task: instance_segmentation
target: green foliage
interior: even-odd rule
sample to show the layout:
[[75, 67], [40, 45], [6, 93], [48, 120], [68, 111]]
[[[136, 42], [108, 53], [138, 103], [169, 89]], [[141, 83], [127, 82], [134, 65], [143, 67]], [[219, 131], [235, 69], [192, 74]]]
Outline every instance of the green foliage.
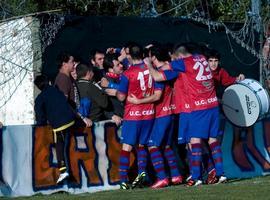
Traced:
[[36, 0], [28, 0], [24, 1], [20, 0], [0, 0], [0, 19], [2, 19], [9, 18], [14, 16], [25, 15], [31, 13], [36, 12], [38, 8], [38, 4], [37, 4]]
[[[50, 10], [61, 9], [65, 13], [81, 15], [93, 15], [98, 16], [98, 15], [121, 16], [140, 16], [151, 7], [149, 1], [143, 0], [0, 0], [0, 19], [10, 18], [9, 17]], [[154, 7], [158, 14], [165, 13], [160, 16], [173, 16], [175, 17], [179, 16], [198, 15], [205, 18], [209, 18], [213, 20], [224, 21], [242, 22], [246, 19], [246, 14], [251, 8], [251, 0], [177, 0], [153, 0], [154, 4]], [[263, 20], [269, 17], [269, 4], [267, 0], [262, 0], [262, 6], [261, 13]]]
[[217, 20], [222, 21], [244, 21], [244, 20], [246, 17], [246, 12], [250, 10], [249, 6], [250, 4], [250, 0], [242, 0], [240, 4], [240, 1], [231, 0], [227, 0], [225, 4], [224, 1], [215, 1], [212, 6], [213, 8], [213, 15]]

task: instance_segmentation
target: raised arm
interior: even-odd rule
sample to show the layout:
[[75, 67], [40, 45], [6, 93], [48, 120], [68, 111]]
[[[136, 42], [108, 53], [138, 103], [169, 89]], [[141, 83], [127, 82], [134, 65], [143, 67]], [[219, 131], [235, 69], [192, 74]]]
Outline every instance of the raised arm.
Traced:
[[177, 60], [172, 62], [171, 65], [172, 69], [161, 71], [159, 71], [153, 67], [149, 59], [145, 59], [144, 61], [148, 67], [150, 73], [154, 80], [158, 82], [163, 81], [169, 80], [173, 80], [173, 79], [177, 78], [180, 72], [184, 72], [185, 71], [184, 64], [183, 62]]
[[166, 80], [166, 79], [163, 74], [164, 73], [157, 71], [159, 70], [154, 69], [154, 68], [149, 58], [145, 58], [144, 61], [148, 68], [151, 75], [155, 81], [162, 81]]

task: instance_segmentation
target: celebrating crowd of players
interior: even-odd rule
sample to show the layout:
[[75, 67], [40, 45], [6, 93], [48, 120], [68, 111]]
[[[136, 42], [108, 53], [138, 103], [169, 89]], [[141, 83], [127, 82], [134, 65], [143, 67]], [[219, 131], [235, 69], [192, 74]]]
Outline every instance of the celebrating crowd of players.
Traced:
[[[91, 58], [91, 65], [82, 63], [71, 55], [66, 53], [59, 55], [58, 60], [59, 71], [53, 87], [43, 75], [36, 77], [35, 83], [42, 91], [36, 100], [35, 106], [37, 123], [41, 125], [48, 121], [52, 125], [55, 136], [56, 150], [59, 169], [61, 173], [57, 182], [62, 181], [70, 175], [65, 162], [66, 142], [65, 138], [69, 132], [69, 128], [75, 124], [90, 126], [95, 122], [107, 119], [111, 119], [118, 125], [122, 124], [122, 131], [121, 138], [122, 148], [119, 160], [119, 166], [120, 188], [125, 189], [134, 188], [142, 184], [147, 176], [147, 158], [149, 154], [156, 176], [156, 181], [151, 185], [153, 189], [184, 183], [188, 186], [195, 186], [203, 184], [202, 169], [206, 169], [208, 176], [205, 182], [209, 184], [222, 183], [227, 180], [223, 170], [222, 155], [219, 138], [219, 104], [216, 92], [217, 85], [227, 86], [245, 78], [241, 73], [238, 77], [232, 77], [222, 68], [218, 66], [220, 57], [217, 51], [213, 50], [204, 51], [193, 44], [179, 44], [172, 49], [160, 44], [149, 45], [146, 49], [135, 43], [131, 43], [122, 49], [108, 48], [106, 54], [96, 49]], [[175, 153], [172, 148], [172, 140], [174, 132], [178, 132], [178, 144], [186, 144], [188, 154], [190, 177], [184, 177], [179, 170]], [[134, 147], [137, 153], [138, 176], [133, 180], [128, 180], [130, 153]], [[202, 162], [204, 154], [207, 158], [206, 164]], [[60, 119], [54, 116], [62, 116], [64, 114], [66, 119]], [[59, 107], [56, 111], [53, 107]]]

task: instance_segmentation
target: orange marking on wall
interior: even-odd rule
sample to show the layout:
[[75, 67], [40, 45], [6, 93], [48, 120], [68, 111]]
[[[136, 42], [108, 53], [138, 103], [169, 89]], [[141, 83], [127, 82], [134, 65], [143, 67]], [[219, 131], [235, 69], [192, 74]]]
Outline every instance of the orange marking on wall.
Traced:
[[[81, 183], [80, 176], [80, 171], [81, 169], [78, 163], [79, 159], [83, 162], [85, 169], [84, 173], [86, 173], [88, 177], [88, 183], [95, 185], [101, 185], [102, 181], [100, 180], [97, 168], [98, 167], [95, 162], [96, 158], [97, 160], [97, 155], [94, 149], [93, 142], [93, 136], [92, 132], [90, 128], [80, 128], [76, 129], [76, 132], [72, 131], [71, 136], [70, 145], [70, 149], [69, 154], [70, 152], [70, 158], [69, 156], [70, 162], [71, 172], [73, 176], [77, 183]], [[89, 150], [89, 152], [82, 152], [76, 151], [76, 143], [75, 139], [76, 133], [84, 134], [87, 138], [86, 142], [88, 146]]]
[[46, 187], [56, 185], [56, 181], [59, 175], [59, 172], [57, 168], [51, 168], [49, 164], [50, 149], [50, 145], [53, 144], [53, 133], [51, 127], [47, 126], [42, 126], [44, 127], [36, 127], [35, 132], [34, 138], [35, 142], [34, 147], [34, 185], [36, 188], [41, 187]]

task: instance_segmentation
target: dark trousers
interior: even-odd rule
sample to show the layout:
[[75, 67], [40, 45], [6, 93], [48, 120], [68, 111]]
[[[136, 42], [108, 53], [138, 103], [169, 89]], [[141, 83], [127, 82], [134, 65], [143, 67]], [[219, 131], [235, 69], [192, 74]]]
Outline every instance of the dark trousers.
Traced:
[[65, 172], [67, 169], [67, 164], [66, 166], [67, 160], [68, 150], [69, 150], [68, 146], [68, 142], [70, 131], [70, 129], [69, 128], [61, 131], [55, 132], [54, 133], [54, 138], [56, 153], [57, 160], [58, 164], [58, 168], [59, 168], [61, 173]]

